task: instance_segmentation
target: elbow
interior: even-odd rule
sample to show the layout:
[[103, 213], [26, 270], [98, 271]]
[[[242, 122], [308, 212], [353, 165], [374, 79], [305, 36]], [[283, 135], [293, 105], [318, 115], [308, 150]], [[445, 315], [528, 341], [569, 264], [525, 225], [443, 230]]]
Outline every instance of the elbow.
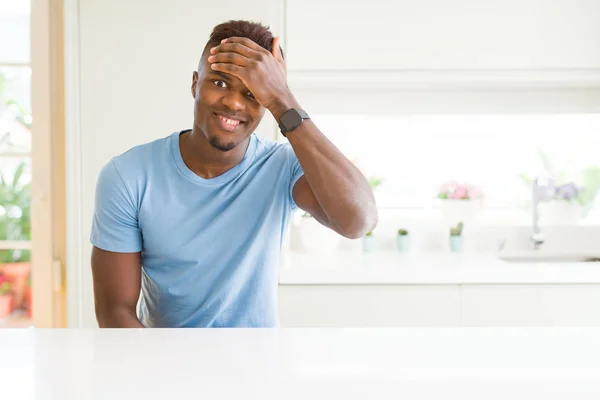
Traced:
[[95, 312], [96, 318], [97, 323], [99, 328], [110, 328], [114, 327], [114, 311], [106, 307], [100, 307], [96, 306]]
[[369, 232], [374, 230], [378, 223], [378, 211], [375, 202], [359, 212], [354, 213], [354, 218], [350, 219], [349, 223], [345, 228], [341, 230], [341, 234], [348, 239], [358, 239], [364, 237]]

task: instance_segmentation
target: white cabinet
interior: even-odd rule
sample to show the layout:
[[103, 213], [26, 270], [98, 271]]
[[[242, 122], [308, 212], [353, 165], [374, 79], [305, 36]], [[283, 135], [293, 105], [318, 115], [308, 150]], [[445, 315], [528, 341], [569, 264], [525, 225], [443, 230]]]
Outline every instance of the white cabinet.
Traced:
[[600, 285], [596, 284], [459, 284], [425, 285], [280, 285], [279, 296], [279, 310], [281, 327], [361, 327], [458, 326], [600, 326]]
[[287, 0], [285, 9], [286, 45], [289, 71], [323, 71], [342, 70], [363, 71], [418, 70], [422, 71], [485, 70], [600, 69], [600, 0], [515, 0], [493, 1], [448, 0]]
[[600, 285], [463, 285], [462, 290], [462, 324], [466, 326], [600, 326]]
[[279, 294], [279, 314], [281, 327], [357, 327], [380, 326], [386, 327], [413, 326], [458, 326], [460, 322], [459, 290], [457, 285], [437, 286], [433, 285], [289, 285], [280, 285]]

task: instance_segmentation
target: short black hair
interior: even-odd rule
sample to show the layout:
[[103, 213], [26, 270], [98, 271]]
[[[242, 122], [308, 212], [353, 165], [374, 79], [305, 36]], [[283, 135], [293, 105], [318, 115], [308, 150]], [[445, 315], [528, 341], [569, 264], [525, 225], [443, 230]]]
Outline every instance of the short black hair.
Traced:
[[[205, 54], [206, 50], [220, 44], [223, 39], [234, 37], [244, 37], [253, 41], [270, 52], [272, 52], [272, 44], [274, 37], [269, 27], [259, 22], [248, 21], [244, 20], [231, 20], [215, 26], [202, 53]], [[281, 55], [283, 55], [283, 51], [280, 46]]]

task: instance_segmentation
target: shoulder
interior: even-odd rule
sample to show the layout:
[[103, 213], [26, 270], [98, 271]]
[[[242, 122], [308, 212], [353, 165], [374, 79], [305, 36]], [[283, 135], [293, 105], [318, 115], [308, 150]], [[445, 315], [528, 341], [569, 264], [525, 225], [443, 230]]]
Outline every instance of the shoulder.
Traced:
[[142, 171], [155, 164], [164, 162], [166, 157], [170, 156], [170, 147], [172, 140], [173, 134], [168, 136], [138, 145], [112, 158], [112, 161], [117, 169], [122, 172], [130, 171], [135, 173]]
[[165, 163], [170, 154], [170, 146], [172, 134], [169, 136], [138, 145], [128, 150], [109, 159], [101, 169], [98, 176], [96, 185], [97, 199], [107, 196], [114, 196], [122, 199], [126, 198], [134, 204], [138, 204], [147, 182], [155, 170], [164, 168]]
[[101, 172], [101, 176], [104, 174], [116, 179], [118, 177], [127, 182], [135, 181], [146, 177], [154, 165], [164, 165], [170, 155], [170, 143], [174, 134], [132, 147], [126, 151], [111, 158], [104, 166]]

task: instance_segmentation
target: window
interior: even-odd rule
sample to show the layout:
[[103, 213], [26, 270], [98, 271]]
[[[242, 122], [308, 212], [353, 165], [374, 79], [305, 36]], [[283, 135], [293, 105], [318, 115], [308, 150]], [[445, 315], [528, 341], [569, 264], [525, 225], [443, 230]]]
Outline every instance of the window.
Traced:
[[[30, 49], [30, 2], [21, 0], [0, 0], [0, 275], [0, 279], [10, 281], [10, 289], [0, 289], [0, 295], [6, 296], [6, 292], [10, 292], [11, 300], [10, 310], [23, 314], [29, 309], [28, 284], [30, 271], [31, 227], [30, 207], [31, 203], [31, 133], [30, 129], [32, 121], [31, 110], [31, 84]], [[0, 320], [7, 316], [0, 314]]]
[[[428, 209], [436, 206], [436, 189], [444, 182], [454, 180], [478, 185], [485, 192], [485, 207], [488, 212], [513, 210], [525, 218], [530, 218], [523, 210], [530, 200], [531, 189], [525, 182], [526, 177], [548, 174], [547, 168], [555, 169], [563, 179], [588, 184], [587, 191], [596, 191], [600, 182], [598, 149], [600, 145], [600, 114], [583, 113], [557, 114], [530, 114], [518, 113], [496, 114], [463, 114], [457, 115], [378, 115], [318, 114], [312, 116], [318, 126], [340, 149], [345, 155], [356, 162], [369, 178], [382, 178], [382, 185], [375, 190], [380, 208]], [[600, 223], [600, 212], [597, 207], [585, 215], [585, 223]], [[597, 177], [584, 183], [584, 171]], [[551, 165], [544, 163], [545, 158]]]

